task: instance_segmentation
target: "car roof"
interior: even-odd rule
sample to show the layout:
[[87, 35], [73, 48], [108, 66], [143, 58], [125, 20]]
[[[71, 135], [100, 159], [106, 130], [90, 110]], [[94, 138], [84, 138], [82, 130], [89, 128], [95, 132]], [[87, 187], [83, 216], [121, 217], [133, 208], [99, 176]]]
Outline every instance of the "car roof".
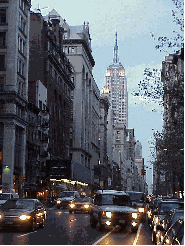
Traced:
[[125, 195], [129, 196], [126, 192], [122, 191], [112, 190], [97, 190], [96, 193], [99, 194], [106, 194], [121, 195]]

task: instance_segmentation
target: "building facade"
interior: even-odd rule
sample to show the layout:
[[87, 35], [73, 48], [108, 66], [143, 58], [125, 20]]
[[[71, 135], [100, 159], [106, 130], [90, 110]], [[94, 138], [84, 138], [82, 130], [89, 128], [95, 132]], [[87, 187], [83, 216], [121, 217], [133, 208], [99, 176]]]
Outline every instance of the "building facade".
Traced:
[[26, 141], [26, 130], [27, 124], [26, 120], [28, 93], [28, 73], [29, 51], [29, 33], [30, 11], [31, 1], [27, 0], [11, 0], [7, 1], [0, 1], [0, 64], [0, 103], [1, 107], [0, 120], [0, 132], [1, 137], [0, 141], [1, 169], [1, 174], [2, 192], [12, 192], [16, 183], [20, 194], [21, 190], [21, 182], [18, 181], [25, 175], [25, 163]]
[[[30, 17], [30, 54], [29, 77], [29, 82], [32, 83], [39, 80], [47, 89], [47, 102], [46, 106], [49, 110], [49, 117], [48, 146], [46, 160], [47, 158], [46, 170], [49, 170], [47, 179], [54, 180], [71, 179], [71, 168], [70, 147], [72, 139], [70, 138], [71, 134], [72, 120], [71, 114], [72, 116], [73, 101], [72, 101], [74, 86], [74, 80], [73, 69], [68, 59], [63, 51], [63, 29], [60, 25], [60, 19], [56, 17], [45, 20], [41, 14], [31, 12]], [[39, 134], [38, 130], [37, 134]]]
[[92, 70], [95, 64], [92, 54], [91, 45], [91, 40], [89, 30], [89, 23], [78, 26], [69, 26], [65, 19], [58, 15], [57, 10], [52, 10], [44, 19], [56, 17], [57, 15], [60, 20], [60, 26], [64, 29], [63, 50], [73, 67], [75, 75], [75, 87], [73, 95], [73, 145], [70, 150], [70, 152], [72, 163], [72, 179], [92, 185], [94, 181], [93, 172], [93, 166], [98, 165], [99, 159], [99, 114], [100, 92], [95, 82], [92, 74]]

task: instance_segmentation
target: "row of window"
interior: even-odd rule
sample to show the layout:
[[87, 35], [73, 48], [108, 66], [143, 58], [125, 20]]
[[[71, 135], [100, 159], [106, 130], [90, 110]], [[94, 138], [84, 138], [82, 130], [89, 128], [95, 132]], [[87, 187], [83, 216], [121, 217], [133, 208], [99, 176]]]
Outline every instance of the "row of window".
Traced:
[[21, 53], [25, 56], [26, 54], [26, 43], [23, 39], [22, 37], [18, 36], [18, 48]]
[[70, 47], [65, 46], [64, 48], [63, 46], [63, 50], [66, 54], [77, 53], [77, 47], [74, 46]]
[[22, 15], [20, 13], [19, 16], [19, 27], [24, 34], [26, 34], [26, 21]]
[[18, 58], [17, 63], [17, 71], [19, 75], [24, 76], [25, 63], [24, 62], [22, 59]]
[[52, 76], [62, 88], [64, 91], [65, 95], [70, 96], [71, 93], [69, 92], [71, 91], [68, 85], [65, 83], [57, 72], [53, 65], [50, 63], [49, 64], [49, 72]]

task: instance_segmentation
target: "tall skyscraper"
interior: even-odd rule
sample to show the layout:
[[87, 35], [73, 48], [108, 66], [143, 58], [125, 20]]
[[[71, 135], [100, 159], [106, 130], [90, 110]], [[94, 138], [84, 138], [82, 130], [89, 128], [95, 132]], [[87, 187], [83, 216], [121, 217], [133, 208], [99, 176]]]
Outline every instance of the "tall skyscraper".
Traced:
[[114, 111], [115, 115], [115, 124], [117, 123], [122, 124], [126, 126], [127, 129], [128, 125], [128, 104], [127, 87], [127, 83], [125, 74], [125, 70], [123, 66], [119, 61], [118, 56], [117, 33], [116, 31], [116, 33], [116, 37], [114, 49], [113, 63], [107, 68], [106, 79], [106, 87], [109, 91], [109, 95], [110, 107]]
[[115, 42], [113, 57], [113, 63], [107, 68], [106, 77], [106, 84], [102, 92], [103, 94], [107, 94], [109, 101], [110, 105], [108, 113], [108, 124], [107, 147], [107, 152], [109, 159], [110, 163], [117, 162], [121, 171], [121, 183], [123, 190], [126, 190], [126, 174], [125, 176], [126, 170], [126, 129], [128, 126], [128, 106], [127, 85], [125, 73], [125, 70], [123, 66], [119, 61], [118, 56], [117, 33], [116, 31]]

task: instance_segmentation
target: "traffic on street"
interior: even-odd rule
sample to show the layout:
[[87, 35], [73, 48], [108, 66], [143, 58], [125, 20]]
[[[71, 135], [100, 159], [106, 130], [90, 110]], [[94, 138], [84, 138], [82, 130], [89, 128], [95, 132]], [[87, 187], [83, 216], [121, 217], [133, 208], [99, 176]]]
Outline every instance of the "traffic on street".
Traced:
[[74, 213], [70, 214], [68, 209], [57, 209], [54, 205], [54, 207], [46, 209], [47, 213], [47, 217], [44, 228], [36, 228], [34, 231], [20, 230], [17, 228], [12, 227], [1, 230], [0, 235], [0, 244], [27, 245], [82, 245], [106, 245], [104, 244], [113, 245], [148, 245], [153, 244], [151, 240], [151, 232], [147, 223], [140, 224], [138, 231], [133, 233], [127, 228], [123, 231], [116, 227], [115, 227], [110, 230], [99, 231], [91, 227], [90, 222], [90, 215], [81, 213]]

